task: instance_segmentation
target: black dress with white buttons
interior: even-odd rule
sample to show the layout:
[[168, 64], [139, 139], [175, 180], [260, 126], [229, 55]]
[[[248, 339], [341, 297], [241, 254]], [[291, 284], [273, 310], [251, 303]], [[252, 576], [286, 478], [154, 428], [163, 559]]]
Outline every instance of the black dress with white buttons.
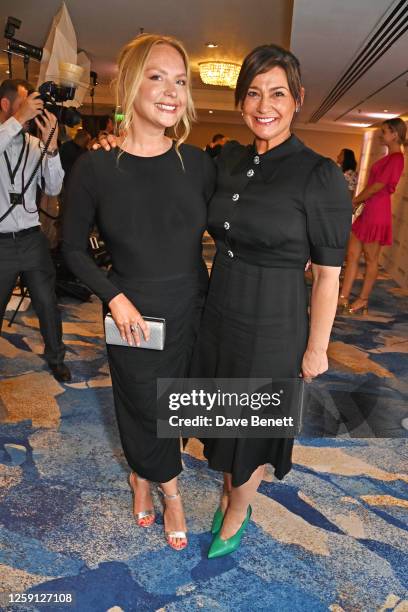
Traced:
[[[229, 378], [281, 378], [298, 377], [308, 338], [308, 293], [304, 277], [305, 265], [310, 256], [313, 263], [328, 266], [341, 266], [351, 223], [351, 200], [342, 174], [334, 162], [305, 147], [295, 136], [260, 156], [253, 145], [245, 147], [235, 142], [226, 145], [218, 159], [218, 185], [209, 208], [209, 231], [216, 243], [217, 251], [212, 271], [210, 286], [192, 368], [193, 376]], [[267, 463], [274, 465], [276, 477], [281, 479], [291, 468], [292, 439], [230, 439], [205, 439], [204, 453], [213, 469], [231, 473], [234, 487], [245, 483], [258, 466]]]

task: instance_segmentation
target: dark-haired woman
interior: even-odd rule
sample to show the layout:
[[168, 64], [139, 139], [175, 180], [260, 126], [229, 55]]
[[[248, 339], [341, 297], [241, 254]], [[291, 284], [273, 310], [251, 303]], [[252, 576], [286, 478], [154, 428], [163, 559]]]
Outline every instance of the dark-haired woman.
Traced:
[[357, 181], [358, 177], [356, 170], [357, 166], [357, 162], [355, 158], [354, 152], [350, 149], [344, 149], [341, 150], [337, 158], [337, 163], [341, 168], [349, 190], [351, 196], [353, 196], [357, 185]]
[[[216, 243], [217, 251], [212, 271], [210, 287], [193, 362], [192, 375], [211, 378], [313, 378], [327, 370], [327, 348], [337, 303], [339, 273], [350, 228], [351, 201], [342, 173], [335, 163], [309, 149], [291, 133], [292, 122], [303, 101], [304, 90], [301, 85], [299, 63], [291, 53], [275, 45], [265, 45], [254, 50], [245, 58], [238, 80], [235, 98], [246, 124], [254, 134], [254, 145], [245, 146], [232, 142], [225, 145], [218, 159], [218, 188], [209, 206], [209, 230]], [[212, 530], [214, 537], [208, 554], [210, 558], [228, 554], [237, 548], [251, 514], [251, 502], [264, 475], [265, 464], [272, 464], [276, 477], [281, 479], [290, 471], [293, 438], [235, 439], [205, 439], [204, 452], [212, 469], [224, 471], [224, 486], [220, 504], [214, 516]], [[308, 313], [308, 293], [304, 278], [304, 267], [310, 256], [312, 262], [313, 280], [310, 331]]]
[[[352, 200], [354, 208], [365, 202], [363, 211], [354, 222], [347, 250], [346, 268], [339, 300], [339, 305], [350, 314], [362, 313], [366, 314], [368, 310], [368, 300], [376, 280], [378, 272], [378, 263], [382, 245], [392, 245], [392, 228], [391, 195], [395, 190], [404, 167], [404, 156], [401, 150], [406, 138], [406, 124], [399, 117], [382, 122], [380, 140], [388, 149], [388, 154], [374, 163], [370, 170], [367, 186]], [[358, 298], [349, 306], [349, 297], [354, 281], [357, 276], [359, 261], [363, 251], [366, 265], [363, 284]]]

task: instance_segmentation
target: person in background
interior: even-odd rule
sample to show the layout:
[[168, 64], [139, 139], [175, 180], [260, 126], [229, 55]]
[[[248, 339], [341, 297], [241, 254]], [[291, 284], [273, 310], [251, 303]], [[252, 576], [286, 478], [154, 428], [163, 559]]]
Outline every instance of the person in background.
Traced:
[[[395, 190], [404, 168], [404, 156], [401, 149], [405, 143], [407, 127], [403, 120], [399, 118], [393, 118], [383, 122], [380, 132], [380, 142], [388, 148], [388, 154], [375, 162], [370, 170], [367, 186], [352, 200], [354, 209], [364, 202], [364, 208], [353, 224], [347, 251], [345, 275], [343, 281], [338, 303], [340, 308], [349, 314], [368, 313], [368, 301], [377, 277], [379, 258], [382, 246], [392, 244], [392, 224], [391, 195]], [[350, 305], [349, 298], [354, 281], [357, 275], [361, 252], [364, 256], [366, 265], [363, 284], [360, 293], [356, 300]]]
[[216, 158], [220, 153], [223, 146], [227, 143], [227, 139], [222, 133], [218, 133], [213, 136], [211, 143], [206, 146], [205, 150], [212, 158]]
[[[6, 307], [19, 276], [23, 276], [24, 283], [28, 288], [33, 307], [39, 319], [40, 329], [45, 345], [44, 356], [55, 378], [60, 382], [70, 382], [71, 374], [64, 362], [65, 348], [62, 339], [62, 324], [55, 293], [55, 269], [46, 237], [41, 230], [36, 201], [37, 184], [42, 187], [41, 175], [43, 176], [45, 193], [52, 196], [60, 194], [64, 174], [60, 161], [57, 145], [58, 128], [56, 116], [43, 109], [43, 101], [26, 80], [10, 79], [3, 82], [0, 88], [0, 331]], [[42, 165], [42, 172], [38, 171], [24, 195], [24, 199], [11, 210], [12, 203], [21, 194], [40, 158], [41, 148], [55, 126], [55, 129]], [[33, 119], [41, 135], [41, 140], [27, 133], [28, 122]]]
[[61, 163], [65, 173], [64, 184], [66, 184], [74, 164], [79, 157], [88, 150], [88, 146], [91, 139], [90, 133], [83, 129], [79, 129], [76, 134], [73, 140], [70, 140], [63, 143], [60, 148], [60, 153]]
[[98, 139], [104, 136], [106, 137], [107, 136], [111, 134], [114, 134], [115, 130], [115, 124], [113, 119], [110, 115], [106, 117], [105, 117], [103, 122], [101, 123], [100, 130], [98, 134]]
[[343, 148], [340, 152], [337, 158], [337, 162], [342, 170], [348, 186], [349, 191], [351, 196], [353, 196], [356, 188], [358, 179], [358, 175], [356, 171], [357, 166], [357, 162], [355, 158], [354, 152], [350, 149]]

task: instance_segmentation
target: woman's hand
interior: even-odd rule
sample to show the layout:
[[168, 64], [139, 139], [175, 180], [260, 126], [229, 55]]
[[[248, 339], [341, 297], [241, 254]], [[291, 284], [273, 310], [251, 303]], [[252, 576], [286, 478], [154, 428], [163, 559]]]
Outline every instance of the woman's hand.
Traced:
[[303, 357], [301, 369], [302, 369], [302, 376], [307, 382], [311, 382], [312, 379], [328, 370], [328, 363], [327, 352], [322, 349], [312, 349], [308, 348], [305, 353]]
[[129, 299], [122, 293], [114, 297], [109, 303], [110, 312], [120, 332], [122, 340], [127, 341], [129, 345], [133, 346], [135, 342], [137, 346], [140, 346], [140, 334], [139, 327], [142, 332], [145, 340], [148, 341], [150, 334], [149, 326], [144, 320], [142, 316]]
[[106, 134], [102, 132], [98, 135], [97, 142], [92, 145], [92, 150], [96, 150], [102, 147], [103, 149], [107, 151], [111, 150], [111, 148], [115, 148], [121, 144], [122, 138], [119, 137], [112, 134]]

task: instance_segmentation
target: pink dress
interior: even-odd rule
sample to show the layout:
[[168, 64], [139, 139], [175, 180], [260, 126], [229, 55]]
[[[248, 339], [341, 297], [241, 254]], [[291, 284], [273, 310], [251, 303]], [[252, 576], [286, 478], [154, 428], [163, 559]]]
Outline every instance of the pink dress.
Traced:
[[352, 226], [352, 231], [357, 238], [362, 242], [367, 243], [378, 242], [382, 245], [392, 245], [392, 228], [391, 195], [395, 190], [403, 170], [404, 166], [404, 154], [397, 152], [385, 156], [373, 164], [370, 170], [367, 186], [377, 183], [384, 183], [384, 188], [366, 200], [363, 211], [355, 221]]

